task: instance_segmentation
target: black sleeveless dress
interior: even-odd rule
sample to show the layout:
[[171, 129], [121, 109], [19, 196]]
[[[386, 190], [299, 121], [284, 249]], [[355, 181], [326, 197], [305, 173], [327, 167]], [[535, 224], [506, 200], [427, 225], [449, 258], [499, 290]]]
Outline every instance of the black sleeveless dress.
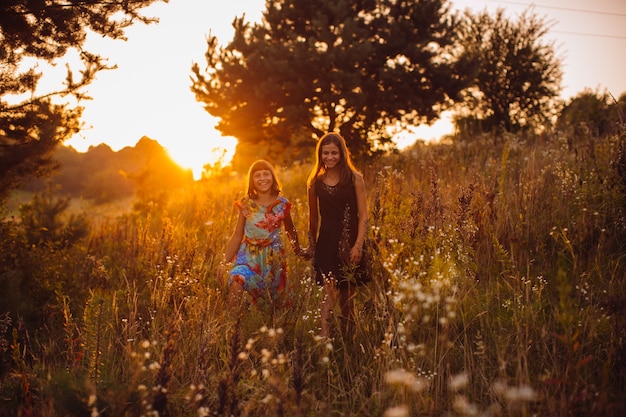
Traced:
[[346, 288], [348, 284], [359, 285], [368, 282], [370, 278], [367, 272], [365, 248], [361, 261], [358, 265], [351, 265], [349, 261], [350, 250], [356, 241], [358, 230], [358, 211], [355, 187], [353, 183], [344, 185], [328, 186], [319, 177], [314, 184], [317, 197], [320, 217], [320, 227], [315, 249], [314, 266], [318, 285], [322, 285], [325, 279], [331, 279], [337, 282], [338, 288]]

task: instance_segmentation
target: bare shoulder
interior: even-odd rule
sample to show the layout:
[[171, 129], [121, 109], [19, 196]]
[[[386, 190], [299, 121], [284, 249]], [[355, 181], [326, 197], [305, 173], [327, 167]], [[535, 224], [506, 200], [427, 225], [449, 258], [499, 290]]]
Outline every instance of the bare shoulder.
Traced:
[[363, 175], [359, 172], [358, 171], [354, 171], [353, 173], [355, 184], [363, 184], [364, 186], [364, 179]]

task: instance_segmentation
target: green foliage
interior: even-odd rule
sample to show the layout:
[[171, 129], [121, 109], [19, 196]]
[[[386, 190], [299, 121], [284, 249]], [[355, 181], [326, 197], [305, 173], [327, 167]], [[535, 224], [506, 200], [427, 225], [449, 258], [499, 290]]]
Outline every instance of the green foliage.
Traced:
[[[71, 1], [64, 4], [33, 1], [5, 0], [0, 5], [0, 92], [0, 205], [4, 205], [9, 192], [19, 187], [28, 179], [42, 177], [54, 170], [55, 166], [50, 157], [57, 145], [80, 130], [81, 124], [82, 106], [71, 107], [68, 103], [55, 105], [51, 99], [72, 96], [79, 102], [86, 97], [82, 89], [93, 81], [97, 72], [110, 68], [101, 57], [82, 48], [88, 31], [114, 39], [123, 39], [125, 29], [137, 21], [149, 23], [155, 20], [140, 15], [139, 10], [158, 0], [116, 0], [104, 3]], [[79, 68], [80, 76], [76, 79], [73, 69], [69, 68], [64, 84], [56, 91], [50, 91], [40, 94], [36, 88], [42, 74], [37, 70], [38, 63], [56, 64], [55, 60], [62, 57], [72, 48], [79, 50], [83, 68]]]
[[251, 158], [265, 157], [280, 163], [302, 155], [300, 148], [311, 149], [318, 138], [328, 131], [339, 131], [345, 138], [353, 155], [366, 156], [391, 146], [389, 126], [401, 127], [433, 121], [465, 84], [452, 58], [456, 24], [447, 14], [448, 2], [439, 0], [413, 2], [380, 0], [341, 1], [337, 2], [323, 0], [309, 1], [275, 0], [266, 3], [266, 10], [260, 23], [250, 24], [242, 17], [234, 20], [235, 36], [226, 47], [220, 46], [216, 37], [210, 36], [208, 40], [206, 73], [198, 64], [193, 64], [193, 90], [210, 114], [221, 119], [217, 127], [224, 135], [237, 137], [239, 142], [235, 162], [235, 168], [248, 166]]
[[59, 197], [53, 188], [49, 187], [43, 193], [35, 195], [31, 203], [23, 205], [20, 209], [20, 217], [25, 231], [28, 244], [33, 245], [45, 245], [53, 247], [73, 245], [89, 234], [89, 224], [85, 215], [70, 214], [68, 219], [64, 220], [62, 216], [68, 207], [70, 201], [69, 197]]
[[506, 17], [504, 9], [498, 9], [494, 15], [490, 15], [486, 10], [474, 15], [467, 11], [461, 37], [461, 44], [465, 53], [463, 60], [468, 62], [467, 66], [471, 68], [471, 87], [465, 92], [463, 105], [467, 108], [457, 122], [463, 130], [467, 130], [471, 133], [488, 132], [493, 130], [511, 132], [527, 129], [542, 129], [552, 124], [552, 119], [558, 109], [557, 98], [560, 92], [562, 75], [561, 62], [556, 55], [553, 45], [542, 41], [550, 27], [543, 20], [527, 10], [514, 21]]
[[53, 105], [47, 97], [19, 106], [9, 107], [0, 100], [0, 153], [0, 205], [4, 205], [9, 192], [14, 189], [19, 188], [28, 178], [45, 176], [57, 168], [57, 164], [51, 160], [51, 156], [57, 144], [71, 136], [79, 130], [79, 119], [82, 113], [82, 108], [69, 109], [66, 105]]

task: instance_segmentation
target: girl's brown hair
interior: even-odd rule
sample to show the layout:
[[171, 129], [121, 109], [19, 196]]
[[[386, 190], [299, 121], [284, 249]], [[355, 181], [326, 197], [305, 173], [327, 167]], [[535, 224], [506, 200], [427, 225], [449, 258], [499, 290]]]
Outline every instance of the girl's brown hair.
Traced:
[[351, 156], [346, 144], [345, 140], [339, 133], [326, 133], [318, 142], [316, 148], [316, 159], [315, 164], [307, 181], [307, 186], [309, 187], [313, 186], [316, 180], [325, 173], [326, 169], [322, 161], [322, 147], [330, 144], [334, 144], [338, 146], [340, 154], [340, 159], [338, 166], [340, 176], [339, 183], [343, 185], [351, 183], [353, 180], [353, 173], [357, 171], [351, 160]]
[[269, 170], [272, 176], [273, 182], [271, 191], [277, 195], [281, 193], [281, 186], [278, 180], [274, 167], [268, 162], [264, 160], [256, 160], [251, 166], [248, 172], [248, 179], [247, 194], [250, 198], [254, 199], [258, 197], [258, 193], [254, 186], [252, 178], [254, 173], [261, 170]]

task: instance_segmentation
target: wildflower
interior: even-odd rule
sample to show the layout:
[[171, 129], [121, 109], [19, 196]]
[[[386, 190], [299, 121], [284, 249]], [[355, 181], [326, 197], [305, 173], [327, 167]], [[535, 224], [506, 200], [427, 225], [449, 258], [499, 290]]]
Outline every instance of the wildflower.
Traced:
[[403, 369], [395, 369], [397, 370], [390, 371], [385, 374], [385, 380], [389, 385], [393, 385], [404, 386], [410, 389], [415, 392], [419, 392], [424, 390], [426, 388], [427, 384], [425, 379], [416, 377], [414, 374]]
[[505, 398], [507, 401], [512, 402], [523, 401], [528, 402], [537, 401], [537, 395], [535, 391], [529, 385], [523, 384], [517, 387], [509, 387], [505, 381], [499, 380], [494, 383], [493, 388], [494, 393], [500, 396]]
[[462, 396], [457, 396], [453, 402], [453, 409], [460, 414], [471, 416], [478, 415], [478, 407], [474, 404], [470, 403], [467, 398], [468, 397]]
[[257, 341], [251, 338], [247, 341], [245, 348], [247, 350], [251, 350], [253, 345], [253, 344]]
[[412, 374], [403, 369], [396, 369], [398, 370], [389, 371], [385, 374], [385, 378], [386, 382], [390, 385], [403, 385], [408, 380], [412, 379]]
[[529, 386], [524, 384], [517, 387], [511, 387], [506, 391], [505, 396], [506, 399], [512, 402], [518, 401], [529, 402], [535, 401], [537, 398], [536, 392]]
[[384, 414], [384, 417], [408, 417], [409, 415], [409, 410], [407, 405], [401, 405], [399, 406], [393, 407], [386, 410]]
[[465, 372], [464, 372], [457, 375], [451, 376], [449, 380], [448, 386], [451, 391], [458, 391], [464, 388], [468, 385], [469, 381], [469, 377], [467, 373]]

